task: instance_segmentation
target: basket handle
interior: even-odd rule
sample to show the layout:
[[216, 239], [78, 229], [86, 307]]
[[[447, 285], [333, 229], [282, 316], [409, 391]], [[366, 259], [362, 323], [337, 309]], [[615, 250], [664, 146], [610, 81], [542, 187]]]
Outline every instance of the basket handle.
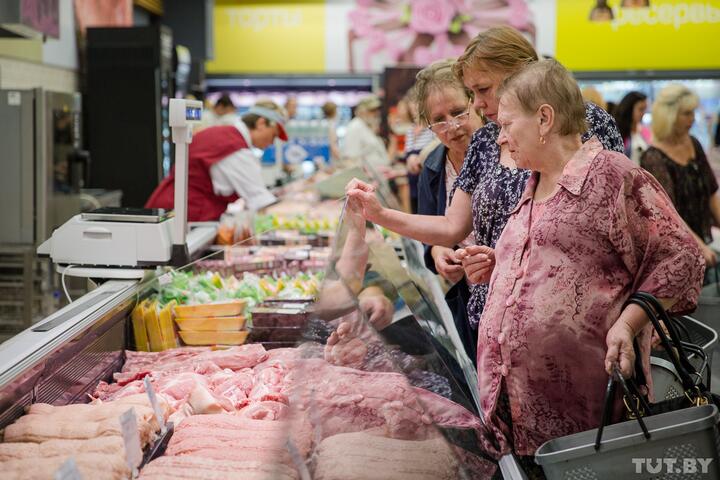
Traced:
[[[630, 400], [630, 405], [625, 404], [632, 412], [634, 417], [640, 426], [644, 436], [649, 440], [651, 436], [643, 420], [643, 416], [639, 410], [638, 405], [642, 404], [646, 412], [650, 409], [645, 401], [644, 397], [641, 396], [633, 382], [626, 382], [621, 373], [618, 365], [616, 362], [613, 366], [613, 374], [609, 376], [608, 383], [606, 389], [605, 399], [601, 422], [597, 432], [594, 447], [597, 452], [600, 449], [604, 428], [610, 421], [615, 393], [616, 387], [616, 383], [620, 383], [626, 400]], [[636, 404], [631, 400], [634, 398], [638, 400], [638, 404]]]

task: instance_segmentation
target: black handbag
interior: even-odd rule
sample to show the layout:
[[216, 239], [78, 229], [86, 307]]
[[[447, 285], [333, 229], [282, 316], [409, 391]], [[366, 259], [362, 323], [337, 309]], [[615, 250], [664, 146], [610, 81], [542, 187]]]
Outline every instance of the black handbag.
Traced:
[[[642, 419], [643, 417], [713, 403], [720, 408], [720, 397], [710, 392], [710, 373], [705, 352], [698, 346], [683, 340], [678, 331], [679, 324], [666, 312], [659, 301], [653, 295], [643, 292], [637, 292], [630, 297], [626, 303], [638, 305], [646, 313], [659, 337], [668, 359], [673, 365], [684, 390], [683, 395], [651, 404], [646, 395], [641, 393], [639, 385], [646, 385], [646, 381], [642, 368], [637, 341], [634, 346], [636, 355], [635, 372], [634, 378], [624, 379], [617, 366], [609, 379], [606, 391], [605, 404], [601, 422], [596, 438], [595, 449], [599, 449], [601, 442], [603, 429], [609, 423], [617, 384], [622, 386], [622, 396], [626, 409], [626, 419], [636, 419], [647, 439], [651, 437]], [[706, 383], [688, 357], [689, 351], [702, 359], [707, 375]]]

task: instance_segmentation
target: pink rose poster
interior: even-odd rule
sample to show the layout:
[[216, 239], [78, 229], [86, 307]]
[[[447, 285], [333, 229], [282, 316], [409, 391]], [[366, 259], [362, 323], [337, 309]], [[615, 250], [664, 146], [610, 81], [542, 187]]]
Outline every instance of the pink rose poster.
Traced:
[[21, 0], [21, 21], [25, 24], [46, 35], [55, 38], [59, 38], [59, 0]]
[[510, 25], [525, 33], [533, 40], [535, 32], [534, 22], [526, 0], [356, 0], [356, 7], [350, 12], [349, 53], [351, 71], [377, 71], [388, 65], [426, 65], [436, 60], [459, 56], [473, 37], [490, 27], [500, 25]]

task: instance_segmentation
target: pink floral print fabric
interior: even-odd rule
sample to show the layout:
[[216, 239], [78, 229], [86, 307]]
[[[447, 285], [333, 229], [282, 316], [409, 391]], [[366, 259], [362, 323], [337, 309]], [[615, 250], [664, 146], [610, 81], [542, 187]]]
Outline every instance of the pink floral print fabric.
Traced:
[[[696, 244], [686, 229], [663, 189], [653, 177], [619, 153], [605, 150], [595, 137], [582, 147], [566, 166], [555, 194], [543, 203], [538, 215], [532, 216], [534, 193], [539, 174], [533, 173], [496, 246], [496, 265], [490, 283], [489, 295], [479, 325], [477, 362], [481, 403], [487, 426], [496, 432], [505, 432], [512, 437], [494, 439], [502, 451], [512, 448], [518, 455], [531, 455], [545, 441], [599, 426], [608, 374], [604, 370], [607, 332], [620, 315], [624, 303], [634, 291], [647, 291], [659, 298], [676, 298], [674, 312], [685, 312], [694, 309], [701, 285], [705, 265]], [[500, 419], [496, 410], [499, 391], [504, 382], [509, 400], [513, 432]]]

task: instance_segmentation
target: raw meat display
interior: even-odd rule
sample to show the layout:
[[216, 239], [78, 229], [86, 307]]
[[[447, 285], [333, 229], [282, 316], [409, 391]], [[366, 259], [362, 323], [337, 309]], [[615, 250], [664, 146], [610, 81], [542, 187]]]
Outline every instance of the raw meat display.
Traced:
[[220, 460], [242, 461], [257, 460], [266, 463], [277, 462], [292, 467], [293, 461], [287, 449], [286, 443], [291, 439], [303, 459], [308, 456], [311, 446], [311, 428], [303, 419], [270, 421], [251, 419], [237, 416], [221, 415], [196, 415], [183, 420], [178, 426], [168, 446], [165, 454], [169, 456], [182, 455], [192, 455]]
[[[130, 478], [130, 472], [123, 455], [115, 454], [87, 453], [72, 454], [82, 478], [96, 480], [118, 480]], [[68, 458], [67, 454], [62, 456], [25, 458], [16, 460], [3, 461], [0, 465], [3, 480], [47, 480], [55, 478], [55, 473]]]
[[366, 432], [356, 432], [335, 435], [327, 438], [320, 443], [317, 455], [317, 463], [314, 476], [314, 480], [449, 480], [459, 478], [458, 463], [451, 449], [441, 437], [417, 441], [387, 438]]
[[[51, 479], [59, 467], [70, 457], [74, 458], [79, 470], [84, 478], [117, 479], [127, 479], [131, 473], [127, 465], [119, 417], [131, 407], [135, 410], [141, 446], [146, 446], [153, 440], [159, 426], [146, 394], [128, 396], [113, 402], [96, 401], [90, 404], [75, 404], [63, 406], [54, 406], [40, 403], [31, 405], [25, 414], [4, 429], [4, 443], [0, 443], [0, 469], [3, 478], [34, 479]], [[160, 408], [166, 418], [170, 408], [166, 401], [159, 399]]]
[[298, 478], [296, 471], [282, 464], [274, 463], [263, 463], [255, 460], [241, 462], [225, 460], [219, 460], [191, 455], [181, 456], [163, 456], [152, 461], [143, 469], [139, 478], [143, 480], [172, 480], [177, 479], [212, 480], [294, 480]]
[[124, 445], [122, 437], [117, 435], [82, 440], [64, 439], [58, 439], [50, 440], [40, 443], [23, 442], [13, 443], [0, 443], [0, 462], [16, 459], [61, 456], [82, 453], [120, 454], [124, 457]]

